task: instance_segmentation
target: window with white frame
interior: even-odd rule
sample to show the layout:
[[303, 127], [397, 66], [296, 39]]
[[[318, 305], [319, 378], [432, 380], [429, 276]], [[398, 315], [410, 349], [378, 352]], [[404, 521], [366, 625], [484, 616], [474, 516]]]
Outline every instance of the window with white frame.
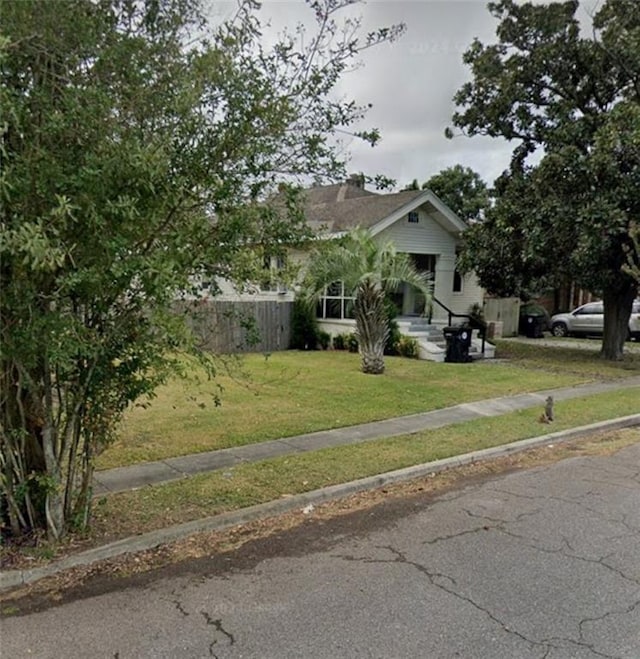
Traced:
[[317, 308], [317, 317], [320, 319], [354, 319], [353, 306], [354, 298], [346, 294], [343, 282], [336, 282], [326, 287], [324, 295], [320, 298]]

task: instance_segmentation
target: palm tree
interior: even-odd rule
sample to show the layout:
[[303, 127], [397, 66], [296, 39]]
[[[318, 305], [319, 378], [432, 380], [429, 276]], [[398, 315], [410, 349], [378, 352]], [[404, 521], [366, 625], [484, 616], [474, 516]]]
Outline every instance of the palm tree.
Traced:
[[425, 297], [425, 309], [430, 306], [432, 285], [428, 275], [420, 272], [416, 269], [408, 254], [397, 252], [393, 243], [377, 244], [366, 230], [357, 228], [340, 240], [330, 242], [312, 253], [303, 292], [310, 301], [317, 301], [324, 293], [327, 286], [337, 282], [343, 282], [346, 295], [354, 297], [354, 314], [362, 361], [362, 372], [370, 374], [382, 374], [384, 370], [384, 349], [389, 333], [389, 321], [386, 305], [387, 295], [395, 291], [402, 283], [413, 284]]

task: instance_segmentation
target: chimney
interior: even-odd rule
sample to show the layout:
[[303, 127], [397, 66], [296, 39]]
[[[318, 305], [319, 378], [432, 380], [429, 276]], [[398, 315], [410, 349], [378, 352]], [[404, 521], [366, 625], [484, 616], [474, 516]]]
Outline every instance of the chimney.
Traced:
[[349, 176], [346, 182], [347, 184], [360, 189], [364, 189], [365, 185], [365, 178], [364, 174], [360, 173], [353, 173], [349, 175]]

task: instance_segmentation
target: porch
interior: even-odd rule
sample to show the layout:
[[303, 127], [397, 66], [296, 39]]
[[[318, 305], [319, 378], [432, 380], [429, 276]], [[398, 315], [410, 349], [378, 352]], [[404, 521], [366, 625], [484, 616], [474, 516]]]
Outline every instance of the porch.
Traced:
[[[451, 322], [443, 320], [430, 319], [411, 315], [395, 317], [401, 334], [414, 338], [419, 343], [419, 358], [431, 361], [443, 362], [445, 358], [447, 345], [443, 331], [446, 326], [463, 324], [464, 318], [451, 318]], [[471, 329], [472, 334], [469, 355], [473, 360], [484, 359], [491, 359], [495, 357], [495, 347], [481, 338], [479, 329]]]

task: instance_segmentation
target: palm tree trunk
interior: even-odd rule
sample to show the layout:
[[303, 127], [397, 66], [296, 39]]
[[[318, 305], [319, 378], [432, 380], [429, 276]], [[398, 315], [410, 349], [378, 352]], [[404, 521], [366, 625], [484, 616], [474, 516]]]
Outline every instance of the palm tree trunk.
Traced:
[[388, 320], [385, 305], [384, 293], [382, 289], [366, 281], [359, 287], [354, 306], [356, 325], [362, 360], [362, 371], [367, 374], [382, 374], [384, 370], [384, 349], [389, 333]]

